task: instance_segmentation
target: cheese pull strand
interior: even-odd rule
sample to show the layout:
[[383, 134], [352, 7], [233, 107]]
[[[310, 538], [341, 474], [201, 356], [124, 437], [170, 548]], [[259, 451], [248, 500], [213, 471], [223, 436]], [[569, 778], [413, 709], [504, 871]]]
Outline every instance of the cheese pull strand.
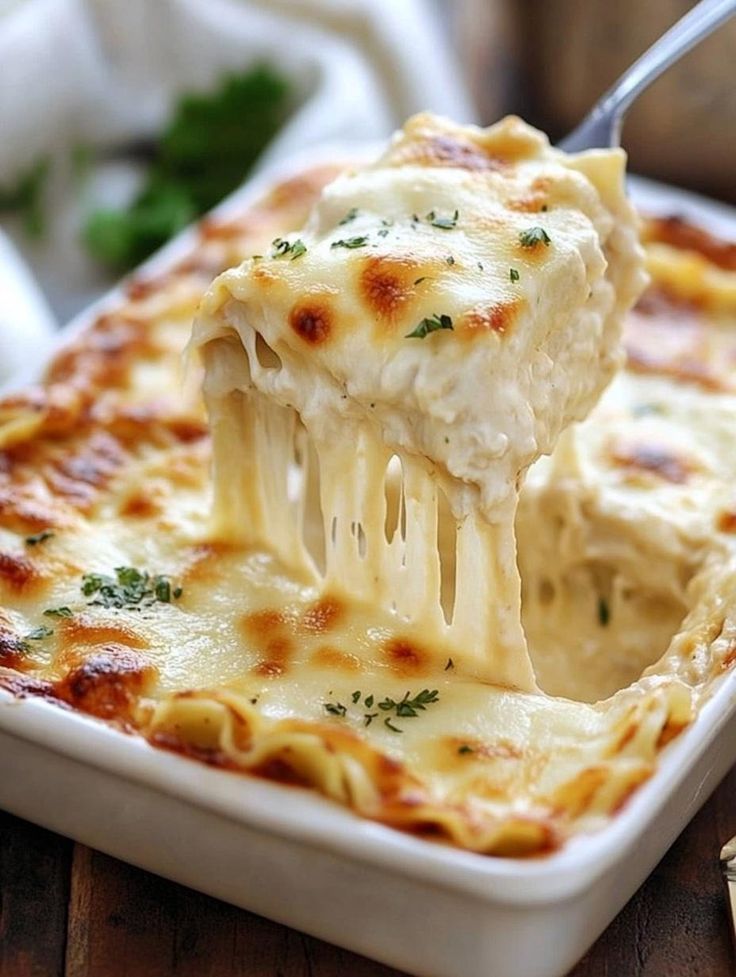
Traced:
[[[495, 522], [474, 510], [458, 518], [446, 511], [456, 543], [454, 552], [440, 554], [439, 482], [423, 460], [387, 449], [369, 422], [355, 422], [338, 438], [304, 425], [295, 410], [278, 405], [248, 383], [248, 354], [227, 341], [214, 341], [206, 348], [209, 376], [227, 375], [238, 383], [237, 389], [206, 391], [214, 441], [215, 473], [215, 530], [223, 539], [273, 551], [291, 571], [329, 593], [339, 593], [390, 613], [415, 637], [487, 682], [527, 690], [537, 689], [521, 624], [521, 586], [516, 560], [514, 528], [515, 498], [495, 512]], [[442, 603], [442, 577], [454, 577], [454, 603], [447, 616]], [[398, 510], [394, 530], [387, 535], [388, 498], [393, 493]], [[239, 355], [240, 373], [232, 371]]]

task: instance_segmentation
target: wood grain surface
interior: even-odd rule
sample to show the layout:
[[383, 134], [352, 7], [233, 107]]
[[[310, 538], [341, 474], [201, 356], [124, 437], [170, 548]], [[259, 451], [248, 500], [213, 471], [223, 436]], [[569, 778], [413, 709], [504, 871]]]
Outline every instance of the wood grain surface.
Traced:
[[[396, 971], [134, 868], [0, 812], [0, 977], [403, 977]], [[735, 767], [634, 897], [569, 977], [732, 977], [736, 972], [717, 857], [721, 844], [736, 831], [736, 771]]]

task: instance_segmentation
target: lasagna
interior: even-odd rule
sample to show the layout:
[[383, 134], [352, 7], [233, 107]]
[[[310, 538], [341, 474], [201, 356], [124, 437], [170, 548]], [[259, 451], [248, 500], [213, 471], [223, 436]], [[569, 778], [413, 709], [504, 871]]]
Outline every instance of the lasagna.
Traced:
[[[375, 821], [482, 853], [509, 856], [541, 854], [607, 823], [656, 767], [661, 750], [698, 716], [699, 707], [736, 660], [734, 548], [736, 508], [730, 464], [735, 376], [736, 257], [732, 247], [676, 220], [646, 220], [643, 235], [651, 283], [624, 324], [625, 364], [586, 419], [559, 436], [589, 411], [619, 362], [617, 322], [641, 285], [630, 214], [620, 191], [622, 162], [608, 155], [561, 159], [539, 135], [512, 120], [481, 134], [424, 119], [415, 120], [377, 165], [355, 173], [315, 167], [275, 186], [258, 202], [202, 224], [192, 253], [163, 270], [129, 281], [126, 292], [56, 354], [38, 385], [0, 400], [0, 685], [10, 697], [41, 697], [57, 708], [78, 710], [165, 749], [244, 775], [309, 787]], [[195, 342], [202, 350], [213, 431], [210, 439], [196, 364], [182, 381], [181, 357], [201, 302]], [[516, 363], [529, 368], [538, 354], [539, 367], [521, 413], [502, 396]], [[339, 334], [324, 342], [321, 315], [288, 318], [295, 298], [323, 309], [325, 283]], [[535, 310], [543, 275], [559, 293], [548, 334]], [[395, 188], [410, 169], [420, 176], [415, 203]], [[451, 385], [467, 359], [473, 390]], [[496, 618], [461, 619], [463, 601]], [[502, 558], [515, 531], [518, 561]], [[507, 229], [499, 240], [473, 217]], [[512, 629], [519, 591], [522, 628]], [[331, 246], [367, 236], [366, 245]]]

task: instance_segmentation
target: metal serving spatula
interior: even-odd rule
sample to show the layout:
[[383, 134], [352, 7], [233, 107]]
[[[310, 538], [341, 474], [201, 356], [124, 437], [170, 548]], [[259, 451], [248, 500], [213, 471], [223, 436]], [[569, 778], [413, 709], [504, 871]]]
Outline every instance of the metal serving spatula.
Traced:
[[736, 13], [736, 0], [701, 0], [652, 45], [638, 60], [634, 62], [601, 98], [591, 111], [575, 129], [559, 143], [559, 148], [569, 152], [578, 152], [587, 149], [618, 146], [625, 113], [638, 96], [669, 67]]

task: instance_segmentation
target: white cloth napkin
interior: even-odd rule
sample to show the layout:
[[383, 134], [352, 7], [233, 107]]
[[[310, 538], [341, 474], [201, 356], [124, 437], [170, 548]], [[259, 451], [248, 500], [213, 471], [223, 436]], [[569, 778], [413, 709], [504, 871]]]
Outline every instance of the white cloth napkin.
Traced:
[[[66, 158], [77, 144], [107, 150], [154, 134], [166, 120], [178, 94], [214, 87], [222, 76], [266, 59], [288, 76], [304, 101], [266, 153], [268, 162], [317, 144], [382, 138], [413, 112], [426, 108], [469, 122], [474, 114], [434, 9], [429, 0], [5, 0], [0, 2], [0, 185], [10, 185], [42, 157]], [[81, 217], [78, 199], [71, 200], [63, 165], [54, 166], [45, 191], [46, 229], [41, 242], [28, 241], [14, 220], [4, 226], [32, 267], [59, 321], [63, 321], [110, 284], [77, 244]], [[50, 332], [52, 318], [19, 259], [10, 256], [9, 244], [0, 241], [0, 290], [16, 295], [17, 303], [0, 317], [0, 382], [41, 352], [39, 337]], [[113, 193], [132, 178], [109, 165], [93, 178]]]

